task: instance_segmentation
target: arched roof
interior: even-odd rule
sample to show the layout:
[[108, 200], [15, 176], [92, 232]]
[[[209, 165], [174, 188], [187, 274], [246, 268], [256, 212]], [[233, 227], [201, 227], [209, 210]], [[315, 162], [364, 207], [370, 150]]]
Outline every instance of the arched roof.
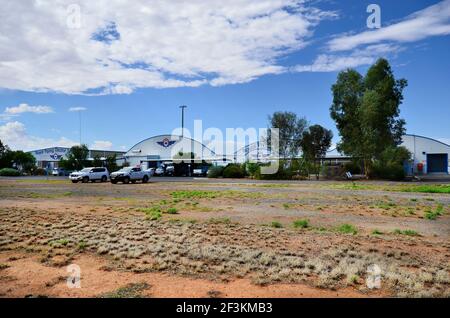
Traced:
[[215, 157], [215, 153], [205, 145], [198, 141], [189, 137], [167, 134], [165, 135], [158, 135], [147, 138], [137, 143], [126, 152], [125, 157], [135, 157], [158, 156], [163, 160], [168, 160], [181, 151], [185, 153], [192, 152], [199, 158], [210, 158]]
[[406, 136], [420, 138], [428, 140], [441, 144], [445, 146], [450, 147], [450, 145], [438, 140], [432, 138], [419, 135], [411, 134], [407, 134], [403, 135]]

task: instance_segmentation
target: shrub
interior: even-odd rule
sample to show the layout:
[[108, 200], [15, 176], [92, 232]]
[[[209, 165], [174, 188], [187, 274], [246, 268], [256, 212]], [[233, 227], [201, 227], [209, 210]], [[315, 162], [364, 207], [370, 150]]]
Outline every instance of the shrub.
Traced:
[[406, 175], [406, 174], [402, 165], [400, 164], [395, 163], [391, 163], [385, 164], [381, 162], [376, 162], [373, 166], [370, 175], [371, 178], [375, 178], [384, 179], [395, 181], [400, 181], [404, 179]]
[[178, 210], [176, 208], [172, 207], [170, 208], [168, 208], [166, 212], [166, 213], [171, 214], [177, 214]]
[[350, 172], [352, 174], [359, 174], [363, 171], [361, 171], [361, 167], [357, 162], [351, 161], [353, 162], [348, 162], [344, 164], [344, 168], [347, 173], [347, 171]]
[[42, 176], [47, 175], [47, 171], [45, 169], [41, 168], [35, 168], [37, 169], [33, 170], [33, 175], [38, 176]]
[[20, 176], [21, 174], [18, 170], [11, 168], [2, 168], [4, 169], [0, 169], [0, 176]]
[[289, 168], [285, 167], [282, 161], [279, 162], [279, 167], [277, 172], [273, 174], [264, 174], [258, 173], [257, 178], [257, 179], [264, 180], [290, 180], [292, 179], [294, 175], [294, 171]]
[[321, 168], [321, 172], [320, 172], [322, 176], [328, 179], [334, 179], [339, 178], [343, 176], [345, 172], [344, 170], [345, 170], [342, 166], [332, 165], [323, 165]]
[[223, 177], [226, 178], [241, 178], [245, 177], [245, 174], [244, 170], [241, 165], [235, 164], [229, 164], [223, 171]]
[[209, 179], [210, 178], [218, 178], [223, 176], [223, 174], [224, 168], [220, 166], [212, 166], [208, 171], [207, 175]]
[[357, 228], [354, 226], [350, 224], [343, 224], [337, 228], [338, 232], [346, 234], [357, 234]]
[[300, 219], [302, 220], [297, 220], [293, 222], [294, 229], [295, 228], [308, 228], [309, 226], [309, 220], [305, 219]]
[[419, 236], [418, 232], [417, 232], [413, 230], [403, 230], [395, 229], [393, 233], [395, 234], [411, 236]]
[[277, 221], [272, 221], [274, 222], [271, 222], [270, 226], [274, 228], [281, 228], [283, 227], [281, 223]]
[[246, 166], [246, 170], [251, 177], [256, 177], [259, 173], [260, 175], [260, 166], [256, 163], [247, 163]]
[[429, 220], [435, 220], [436, 218], [444, 213], [444, 208], [442, 204], [439, 204], [435, 210], [432, 210], [430, 209], [425, 212], [425, 218]]

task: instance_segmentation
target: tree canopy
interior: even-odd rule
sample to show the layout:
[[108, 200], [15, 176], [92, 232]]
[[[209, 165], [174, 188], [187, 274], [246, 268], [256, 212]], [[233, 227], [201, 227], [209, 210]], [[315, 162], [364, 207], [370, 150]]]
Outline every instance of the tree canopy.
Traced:
[[88, 147], [85, 145], [75, 145], [77, 146], [72, 146], [69, 151], [67, 157], [67, 159], [61, 159], [59, 163], [59, 166], [67, 170], [79, 170], [83, 169], [86, 165], [87, 163], [87, 159], [89, 152]]
[[300, 148], [300, 143], [303, 133], [308, 125], [307, 120], [303, 117], [299, 118], [295, 113], [291, 112], [275, 112], [274, 114], [269, 116], [269, 124], [271, 128], [279, 128], [279, 155], [284, 158], [291, 158], [297, 156], [299, 152]]
[[403, 91], [407, 84], [406, 79], [396, 79], [387, 59], [379, 59], [375, 64], [371, 66], [364, 77], [352, 68], [338, 74], [336, 83], [332, 86], [333, 102], [330, 109], [331, 117], [336, 123], [341, 139], [337, 149], [344, 153], [364, 160], [367, 174], [373, 160], [378, 158], [385, 148], [398, 146], [405, 131], [405, 121], [399, 117], [401, 104], [403, 100]]
[[320, 125], [313, 125], [303, 132], [302, 138], [300, 144], [303, 154], [304, 158], [310, 161], [313, 161], [318, 158], [325, 156], [328, 149], [330, 148], [333, 136], [332, 131], [325, 128]]

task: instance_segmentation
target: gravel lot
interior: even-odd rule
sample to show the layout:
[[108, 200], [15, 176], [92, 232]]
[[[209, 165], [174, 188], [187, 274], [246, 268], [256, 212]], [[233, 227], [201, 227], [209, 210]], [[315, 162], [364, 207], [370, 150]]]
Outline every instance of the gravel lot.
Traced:
[[[352, 188], [343, 182], [254, 182], [250, 180], [210, 180], [192, 179], [176, 180], [154, 179], [148, 184], [112, 185], [108, 183], [73, 184], [62, 178], [29, 178], [17, 179], [1, 178], [0, 186], [0, 295], [19, 297], [33, 295], [78, 297], [110, 295], [120, 288], [128, 288], [139, 296], [168, 297], [172, 296], [301, 297], [355, 297], [418, 296], [449, 297], [450, 223], [450, 195], [391, 191], [402, 184], [377, 182], [363, 182], [367, 189]], [[65, 288], [65, 267], [70, 264], [82, 264], [84, 287], [76, 291]], [[369, 289], [366, 280], [371, 278], [368, 268], [374, 264], [381, 269], [381, 289]], [[432, 211], [440, 211], [439, 216], [432, 221], [425, 216]], [[177, 286], [170, 294], [163, 287], [165, 283]]]

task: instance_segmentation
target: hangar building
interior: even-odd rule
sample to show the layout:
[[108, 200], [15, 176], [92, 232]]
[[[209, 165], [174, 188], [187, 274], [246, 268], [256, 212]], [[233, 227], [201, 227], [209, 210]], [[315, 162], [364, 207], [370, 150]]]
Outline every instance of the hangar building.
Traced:
[[410, 163], [406, 168], [409, 174], [449, 174], [450, 158], [450, 145], [444, 143], [440, 141], [431, 138], [415, 135], [406, 134], [403, 138], [402, 146], [406, 147], [412, 154], [412, 159]]
[[[48, 170], [52, 170], [54, 168], [58, 168], [58, 164], [61, 158], [67, 159], [67, 155], [69, 152], [70, 148], [64, 147], [50, 147], [52, 148], [47, 148], [35, 150], [30, 152], [36, 159], [36, 165], [40, 168]], [[124, 152], [119, 151], [99, 150], [89, 150], [88, 160], [93, 160], [94, 156], [99, 156], [103, 160], [111, 156], [116, 155], [119, 160], [123, 156]]]
[[158, 135], [144, 140], [131, 147], [124, 155], [125, 161], [130, 164], [130, 166], [140, 165], [145, 169], [158, 167], [167, 162], [180, 161], [189, 162], [192, 154], [196, 161], [206, 161], [211, 162], [221, 160], [213, 151], [200, 142], [190, 138], [176, 135]]

